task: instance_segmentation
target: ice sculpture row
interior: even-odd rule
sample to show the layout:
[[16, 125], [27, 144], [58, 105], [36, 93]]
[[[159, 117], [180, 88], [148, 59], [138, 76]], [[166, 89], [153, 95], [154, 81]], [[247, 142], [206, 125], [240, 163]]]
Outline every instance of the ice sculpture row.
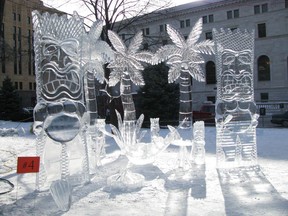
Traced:
[[[191, 77], [199, 81], [204, 81], [205, 77], [200, 65], [205, 62], [202, 54], [212, 55], [216, 50], [217, 76], [217, 92], [216, 115], [217, 141], [217, 161], [219, 167], [229, 164], [241, 166], [247, 164], [255, 163], [257, 157], [255, 135], [255, 129], [257, 122], [256, 108], [253, 97], [253, 71], [254, 33], [236, 31], [236, 33], [213, 30], [215, 43], [209, 40], [198, 42], [202, 31], [202, 23], [200, 18], [196, 23], [186, 41], [183, 35], [171, 26], [167, 25], [167, 32], [173, 43], [162, 47], [155, 53], [139, 50], [144, 37], [141, 32], [137, 33], [127, 47], [118, 35], [112, 31], [108, 31], [108, 36], [114, 50], [105, 42], [99, 39], [102, 31], [103, 21], [97, 21], [91, 26], [89, 33], [85, 30], [83, 21], [76, 13], [70, 18], [34, 11], [33, 15], [35, 59], [37, 91], [37, 104], [34, 110], [34, 131], [37, 136], [37, 154], [41, 157], [40, 172], [37, 178], [38, 189], [44, 189], [49, 187], [52, 195], [59, 208], [64, 211], [68, 210], [71, 202], [71, 190], [74, 185], [84, 184], [90, 181], [89, 175], [96, 172], [97, 167], [100, 163], [100, 157], [105, 155], [105, 135], [112, 136], [132, 164], [143, 164], [152, 163], [160, 152], [164, 150], [171, 144], [179, 146], [179, 167], [187, 167], [192, 163], [201, 164], [205, 163], [204, 122], [196, 122], [192, 130], [192, 102]], [[140, 130], [144, 118], [143, 114], [136, 120], [135, 108], [131, 92], [131, 84], [144, 85], [144, 80], [141, 72], [144, 68], [142, 62], [153, 64], [157, 64], [164, 61], [169, 67], [168, 83], [180, 80], [180, 94], [179, 125], [177, 129], [169, 125], [170, 132], [164, 138], [159, 135], [159, 119], [151, 119], [151, 143], [146, 143], [141, 140], [145, 134]], [[120, 94], [123, 106], [124, 116], [123, 121], [121, 115], [117, 112], [118, 128], [111, 124], [112, 133], [105, 131], [105, 122], [97, 117], [97, 103], [95, 91], [95, 78], [101, 83], [105, 82], [104, 63], [111, 71], [108, 82], [109, 86], [114, 86], [120, 82]], [[144, 181], [143, 176], [134, 175], [128, 169], [116, 176], [112, 176], [108, 180], [109, 185], [122, 187], [126, 185], [138, 187]], [[184, 138], [183, 133], [191, 133], [190, 138]], [[191, 148], [191, 154], [188, 153], [187, 148]]]

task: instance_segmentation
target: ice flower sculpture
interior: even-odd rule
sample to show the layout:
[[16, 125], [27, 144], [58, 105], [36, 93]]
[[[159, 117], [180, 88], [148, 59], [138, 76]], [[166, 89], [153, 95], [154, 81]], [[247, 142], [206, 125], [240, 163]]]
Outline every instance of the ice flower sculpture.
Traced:
[[216, 121], [216, 146], [217, 164], [218, 168], [227, 168], [244, 166], [257, 165], [256, 132], [257, 120], [259, 116], [256, 112], [257, 110], [254, 100], [253, 75], [254, 55], [254, 31], [250, 32], [237, 30], [232, 32], [230, 29], [226, 31], [222, 29], [219, 31], [213, 28], [213, 38], [215, 39], [216, 55], [217, 77], [217, 82]]
[[[214, 43], [210, 40], [199, 42], [198, 41], [202, 32], [202, 19], [199, 19], [194, 26], [186, 41], [183, 35], [171, 26], [167, 24], [167, 32], [173, 43], [172, 45], [166, 45], [160, 48], [155, 54], [153, 59], [154, 63], [165, 61], [170, 68], [168, 72], [168, 82], [171, 83], [179, 79], [180, 89], [179, 123], [178, 129], [179, 133], [179, 139], [172, 144], [180, 146], [180, 157], [181, 157], [179, 166], [181, 167], [185, 166], [182, 161], [186, 161], [189, 163], [185, 158], [187, 154], [187, 147], [193, 145], [192, 138], [192, 125], [193, 121], [192, 110], [192, 96], [191, 77], [199, 81], [204, 81], [205, 77], [199, 64], [205, 63], [201, 54], [212, 54], [214, 51]], [[190, 130], [191, 135], [188, 139], [182, 138], [181, 130]]]
[[40, 172], [37, 178], [37, 185], [40, 190], [45, 189], [49, 187], [55, 201], [59, 208], [65, 211], [69, 209], [71, 198], [72, 186], [86, 183], [90, 181], [89, 174], [89, 167], [87, 141], [87, 128], [94, 124], [97, 115], [96, 102], [96, 98], [94, 94], [94, 76], [100, 80], [104, 79], [104, 73], [101, 65], [113, 58], [113, 52], [109, 52], [109, 46], [98, 40], [102, 29], [102, 22], [96, 22], [91, 28], [89, 33], [86, 32], [83, 21], [75, 12], [70, 19], [66, 15], [60, 16], [53, 14], [45, 13], [41, 15], [38, 11], [33, 11], [34, 42], [37, 92], [37, 104], [34, 110], [34, 123], [33, 128], [36, 135], [37, 153], [40, 157]]

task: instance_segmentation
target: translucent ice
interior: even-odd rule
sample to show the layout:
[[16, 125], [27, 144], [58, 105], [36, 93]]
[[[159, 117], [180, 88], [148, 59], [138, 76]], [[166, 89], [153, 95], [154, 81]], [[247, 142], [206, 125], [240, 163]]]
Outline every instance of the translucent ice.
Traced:
[[213, 37], [215, 41], [217, 77], [217, 91], [216, 114], [216, 131], [217, 129], [216, 141], [217, 167], [234, 167], [254, 165], [257, 164], [256, 130], [258, 115], [256, 112], [256, 105], [254, 101], [253, 73], [254, 53], [254, 31], [250, 32], [237, 30], [233, 31], [229, 30], [225, 31], [221, 28], [220, 32], [213, 28]]

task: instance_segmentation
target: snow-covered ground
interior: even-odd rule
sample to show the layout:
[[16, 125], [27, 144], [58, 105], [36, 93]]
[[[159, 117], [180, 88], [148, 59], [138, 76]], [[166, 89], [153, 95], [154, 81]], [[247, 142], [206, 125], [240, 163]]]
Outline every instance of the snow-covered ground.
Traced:
[[[257, 128], [257, 142], [259, 167], [244, 169], [238, 169], [228, 172], [221, 172], [216, 169], [215, 142], [215, 127], [206, 127], [205, 131], [206, 147], [206, 164], [202, 166], [196, 166], [184, 173], [179, 170], [175, 170], [178, 148], [170, 146], [160, 154], [154, 164], [132, 167], [133, 171], [144, 175], [145, 181], [143, 188], [128, 192], [113, 190], [107, 190], [106, 182], [107, 178], [125, 168], [128, 161], [125, 156], [120, 156], [119, 148], [111, 138], [106, 137], [106, 157], [102, 160], [103, 166], [99, 167], [98, 172], [91, 177], [91, 183], [81, 187], [74, 188], [72, 196], [72, 205], [69, 211], [65, 212], [59, 211], [51, 196], [48, 192], [34, 193], [36, 174], [16, 175], [16, 161], [18, 156], [35, 156], [35, 136], [29, 133], [31, 123], [16, 123], [0, 121], [0, 128], [18, 128], [21, 133], [17, 136], [0, 137], [0, 178], [8, 179], [15, 185], [15, 189], [9, 193], [0, 196], [0, 215], [87, 215], [108, 216], [112, 215], [141, 216], [161, 215], [165, 216], [204, 215], [267, 215], [284, 216], [288, 214], [288, 128]], [[0, 181], [0, 192], [8, 185]], [[168, 132], [165, 128], [160, 130], [163, 135]]]

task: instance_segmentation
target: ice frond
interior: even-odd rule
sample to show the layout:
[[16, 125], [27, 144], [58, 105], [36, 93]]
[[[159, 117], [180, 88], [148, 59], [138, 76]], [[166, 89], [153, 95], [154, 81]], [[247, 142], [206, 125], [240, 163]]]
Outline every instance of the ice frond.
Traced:
[[136, 70], [131, 73], [130, 74], [130, 78], [132, 82], [136, 85], [145, 85], [144, 79], [141, 72]]
[[109, 83], [108, 81], [109, 86], [115, 86], [121, 79], [121, 72], [119, 71], [113, 70], [110, 74], [109, 79]]
[[108, 30], [108, 36], [110, 41], [117, 52], [124, 53], [126, 52], [126, 47], [125, 45], [119, 36], [114, 32], [110, 30]]
[[203, 72], [201, 68], [198, 64], [190, 64], [189, 71], [190, 75], [196, 80], [200, 82], [204, 82], [205, 81], [205, 77]]
[[168, 65], [179, 64], [182, 62], [182, 55], [176, 54], [172, 56], [168, 59], [167, 63]]
[[90, 39], [93, 40], [98, 40], [101, 34], [103, 26], [103, 21], [101, 20], [96, 20], [98, 21], [94, 22], [90, 29], [89, 34]]
[[180, 49], [174, 45], [165, 45], [157, 50], [153, 57], [152, 62], [153, 64], [157, 64], [161, 62], [165, 61], [170, 58], [176, 54], [180, 52]]
[[203, 57], [200, 55], [194, 52], [195, 53], [191, 53], [187, 58], [187, 60], [188, 60], [190, 64], [203, 64], [205, 62]]
[[95, 77], [100, 83], [104, 83], [105, 78], [105, 74], [103, 66], [101, 62], [94, 62], [94, 64], [92, 66]]
[[190, 33], [188, 37], [186, 43], [187, 41], [188, 46], [193, 46], [199, 39], [202, 32], [202, 18], [200, 18], [195, 24]]
[[115, 110], [118, 122], [118, 127], [120, 132], [122, 132], [123, 128], [123, 124], [121, 114], [116, 110]]
[[168, 72], [168, 83], [172, 83], [177, 80], [180, 76], [181, 72], [180, 71], [180, 65], [176, 64], [174, 65], [172, 65]]
[[133, 54], [137, 52], [140, 47], [142, 43], [143, 39], [142, 31], [139, 32], [133, 37], [131, 42], [130, 43], [128, 48], [128, 52], [129, 54]]
[[182, 34], [178, 31], [168, 24], [167, 27], [167, 32], [169, 35], [174, 44], [178, 47], [182, 49], [183, 48], [185, 47], [185, 40]]
[[136, 69], [137, 70], [144, 70], [144, 68], [140, 62], [133, 58], [129, 58], [129, 61], [128, 59], [127, 64], [131, 66], [131, 67]]
[[[105, 42], [100, 40], [98, 40], [95, 45], [95, 49], [99, 52], [101, 53], [101, 57], [102, 57], [104, 63], [108, 63], [113, 61], [115, 58], [114, 52], [113, 51], [109, 45]], [[92, 52], [93, 54], [93, 51]], [[93, 59], [93, 56], [92, 57]]]
[[214, 42], [210, 40], [207, 40], [200, 42], [196, 44], [195, 45], [193, 48], [193, 50], [194, 48], [196, 52], [200, 52], [201, 53], [210, 55], [214, 53]]
[[142, 52], [136, 53], [134, 54], [134, 58], [138, 60], [139, 61], [149, 63], [151, 63], [153, 58], [153, 53], [148, 51], [144, 51]]

